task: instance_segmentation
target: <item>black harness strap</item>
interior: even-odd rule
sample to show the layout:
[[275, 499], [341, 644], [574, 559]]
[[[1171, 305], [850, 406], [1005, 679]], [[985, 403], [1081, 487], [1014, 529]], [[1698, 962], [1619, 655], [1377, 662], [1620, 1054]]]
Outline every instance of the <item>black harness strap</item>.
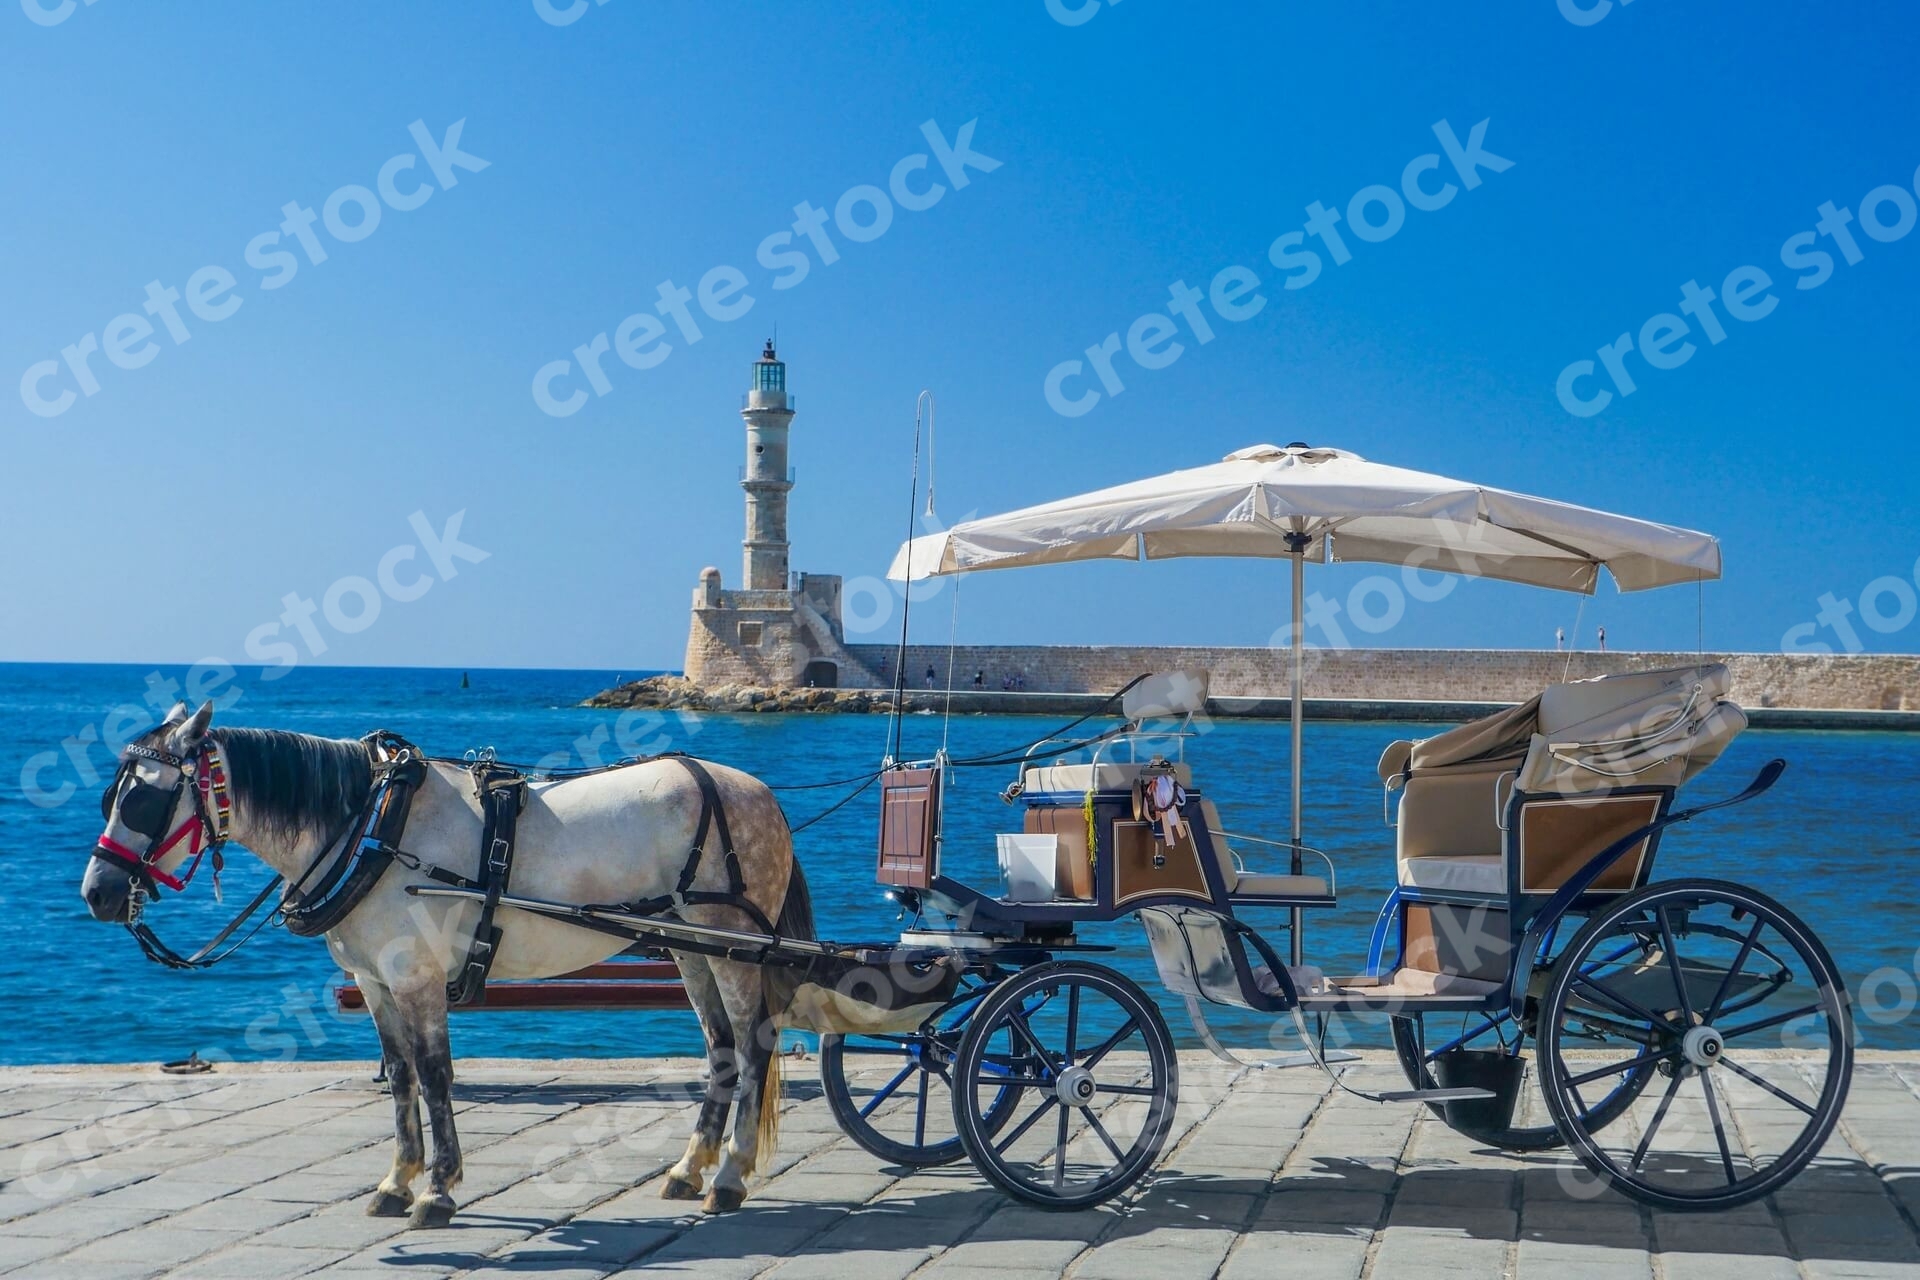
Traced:
[[[724, 806], [710, 774], [700, 762], [688, 756], [674, 755], [675, 759], [693, 775], [701, 795], [702, 805], [692, 845], [672, 893], [620, 905], [620, 909], [636, 915], [660, 914], [690, 905], [716, 905], [732, 907], [746, 913], [758, 930], [769, 935], [776, 933], [773, 923], [746, 896], [747, 888], [731, 838]], [[725, 891], [703, 891], [692, 888], [699, 873], [710, 828], [717, 829], [728, 886]]]
[[[484, 1003], [486, 982], [503, 930], [493, 923], [500, 897], [509, 888], [518, 818], [524, 803], [526, 780], [516, 769], [483, 759], [473, 764], [472, 773], [483, 816], [479, 880], [461, 886], [480, 888], [485, 894], [465, 962], [459, 974], [448, 985], [448, 1002], [455, 1006]], [[433, 877], [444, 882], [461, 879], [433, 868], [421, 868]]]
[[319, 936], [338, 926], [375, 887], [390, 865], [400, 856], [399, 843], [407, 822], [413, 796], [426, 777], [427, 766], [417, 750], [393, 733], [382, 731], [368, 736], [376, 782], [360, 818], [349, 829], [349, 840], [358, 829], [357, 848], [344, 848], [312, 891], [290, 889], [280, 908], [288, 931], [303, 937]]

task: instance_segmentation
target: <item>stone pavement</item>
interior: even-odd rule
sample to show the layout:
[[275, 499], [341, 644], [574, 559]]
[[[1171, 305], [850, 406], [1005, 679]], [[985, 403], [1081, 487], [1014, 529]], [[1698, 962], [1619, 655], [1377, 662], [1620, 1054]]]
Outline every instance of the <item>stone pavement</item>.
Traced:
[[[1776, 1199], [1717, 1216], [1656, 1214], [1570, 1176], [1565, 1156], [1505, 1157], [1459, 1137], [1412, 1104], [1378, 1106], [1336, 1091], [1313, 1069], [1238, 1073], [1183, 1053], [1180, 1121], [1156, 1175], [1124, 1204], [1073, 1214], [1043, 1213], [1006, 1200], [963, 1165], [919, 1173], [886, 1167], [837, 1133], [808, 1063], [790, 1064], [780, 1155], [741, 1212], [709, 1219], [657, 1198], [657, 1181], [690, 1132], [700, 1064], [689, 1060], [460, 1062], [458, 1089], [465, 1162], [460, 1215], [447, 1230], [406, 1231], [404, 1221], [366, 1218], [360, 1206], [388, 1165], [392, 1109], [363, 1064], [221, 1067], [211, 1075], [178, 1079], [140, 1068], [0, 1069], [0, 1274], [21, 1277], [531, 1277], [573, 1280], [619, 1275], [857, 1280], [985, 1274], [995, 1280], [1067, 1275], [1084, 1280], [1374, 1276], [1735, 1277], [1920, 1276], [1920, 1055], [1863, 1053], [1841, 1127], [1820, 1160]], [[1401, 1087], [1390, 1057], [1374, 1052], [1346, 1070], [1361, 1087]]]

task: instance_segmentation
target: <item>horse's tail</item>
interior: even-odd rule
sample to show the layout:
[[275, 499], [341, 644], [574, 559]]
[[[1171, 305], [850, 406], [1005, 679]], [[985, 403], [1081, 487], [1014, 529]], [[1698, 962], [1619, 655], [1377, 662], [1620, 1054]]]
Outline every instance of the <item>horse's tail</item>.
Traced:
[[[762, 979], [763, 1006], [774, 1045], [765, 1073], [756, 1137], [756, 1163], [763, 1168], [770, 1164], [777, 1148], [782, 1090], [781, 1066], [784, 1055], [781, 1051], [778, 1017], [784, 1010], [776, 1009], [771, 984]], [[810, 892], [800, 865], [796, 859], [791, 864], [787, 892], [774, 931], [781, 937], [808, 939], [814, 938], [814, 923]]]
[[795, 859], [791, 864], [787, 892], [776, 925], [776, 933], [783, 937], [811, 940], [815, 937], [812, 903], [809, 889], [800, 864]]

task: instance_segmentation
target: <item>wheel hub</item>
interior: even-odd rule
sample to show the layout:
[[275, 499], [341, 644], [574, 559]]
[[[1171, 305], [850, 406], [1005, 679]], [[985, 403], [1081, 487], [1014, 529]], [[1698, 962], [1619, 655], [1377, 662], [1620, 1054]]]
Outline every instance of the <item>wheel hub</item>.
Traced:
[[1718, 1063], [1724, 1050], [1724, 1041], [1720, 1033], [1710, 1026], [1702, 1025], [1688, 1030], [1681, 1040], [1681, 1050], [1685, 1059], [1691, 1066], [1702, 1069], [1710, 1068]]
[[1056, 1094], [1061, 1103], [1069, 1106], [1086, 1107], [1098, 1093], [1098, 1086], [1091, 1072], [1080, 1066], [1069, 1066], [1059, 1073], [1055, 1086]]

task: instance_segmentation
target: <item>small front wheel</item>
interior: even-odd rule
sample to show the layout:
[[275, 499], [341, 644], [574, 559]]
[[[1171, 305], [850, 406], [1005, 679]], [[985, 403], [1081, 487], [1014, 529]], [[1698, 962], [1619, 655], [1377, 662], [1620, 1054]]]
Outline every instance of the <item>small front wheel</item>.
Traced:
[[[982, 1002], [969, 1023], [953, 1066], [955, 1128], [969, 1157], [984, 1176], [1012, 1196], [1050, 1211], [1096, 1205], [1122, 1192], [1149, 1171], [1171, 1129], [1177, 1103], [1177, 1060], [1171, 1035], [1156, 1005], [1136, 983], [1107, 967], [1064, 960], [1027, 969], [1002, 982]], [[994, 1101], [1010, 1095], [1013, 1100], [1003, 1120], [994, 1114]]]
[[[1851, 1021], [1844, 982], [1826, 949], [1798, 918], [1764, 894], [1727, 881], [1683, 880], [1652, 885], [1599, 909], [1562, 953], [1541, 1005], [1538, 1060], [1547, 1106], [1568, 1145], [1587, 1167], [1623, 1194], [1666, 1210], [1714, 1210], [1743, 1204], [1777, 1191], [1812, 1160], [1836, 1124], [1848, 1090], [1853, 1058]], [[1588, 1119], [1590, 1099], [1616, 1088], [1623, 1077], [1651, 1068], [1653, 1076], [1629, 1123], [1615, 1125], [1604, 1138]]]

